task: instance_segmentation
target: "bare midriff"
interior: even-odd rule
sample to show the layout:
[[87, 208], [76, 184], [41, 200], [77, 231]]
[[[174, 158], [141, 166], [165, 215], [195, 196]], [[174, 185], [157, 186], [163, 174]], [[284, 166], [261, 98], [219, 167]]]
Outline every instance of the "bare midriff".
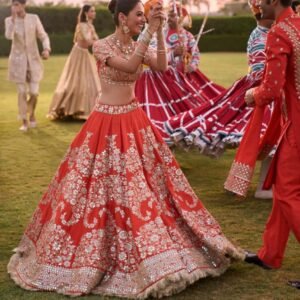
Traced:
[[129, 85], [113, 84], [107, 83], [100, 80], [101, 86], [101, 94], [99, 98], [98, 99], [99, 103], [111, 105], [124, 105], [130, 103], [135, 99], [135, 95], [134, 90], [135, 82]]

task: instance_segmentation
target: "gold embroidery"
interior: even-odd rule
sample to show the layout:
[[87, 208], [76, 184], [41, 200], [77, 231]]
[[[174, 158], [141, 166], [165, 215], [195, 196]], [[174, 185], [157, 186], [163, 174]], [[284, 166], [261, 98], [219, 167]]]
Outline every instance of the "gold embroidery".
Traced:
[[[118, 48], [114, 42], [113, 35], [111, 35], [103, 39], [96, 41], [93, 45], [93, 53], [97, 61], [99, 71], [99, 75], [100, 79], [109, 84], [128, 85], [133, 85], [138, 78], [142, 72], [142, 63], [137, 71], [133, 74], [118, 70], [114, 68], [107, 65], [106, 63], [107, 59], [112, 57], [119, 56], [125, 58], [123, 59], [128, 59]], [[138, 44], [134, 41], [134, 48]]]
[[131, 103], [123, 105], [110, 105], [99, 103], [97, 100], [97, 102], [94, 109], [95, 110], [99, 112], [101, 112], [109, 114], [116, 114], [127, 113], [138, 108], [138, 102], [134, 100]]
[[295, 83], [297, 96], [297, 100], [300, 101], [300, 42], [299, 29], [294, 26], [290, 21], [291, 20], [286, 20], [286, 22], [282, 22], [277, 25], [286, 32], [288, 36], [289, 37], [294, 49], [293, 53], [294, 55], [294, 63], [295, 79]]
[[234, 161], [232, 165], [227, 178], [225, 182], [224, 187], [225, 189], [234, 193], [241, 196], [246, 196], [251, 180], [251, 179], [253, 175], [254, 169], [252, 168], [248, 165]]
[[[164, 295], [171, 290], [178, 291], [179, 286], [188, 284], [201, 277], [220, 274], [229, 266], [230, 257], [243, 258], [242, 254], [224, 237], [218, 224], [203, 206], [191, 188], [167, 146], [156, 137], [148, 122], [144, 127], [120, 136], [113, 134], [104, 137], [97, 147], [91, 145], [97, 138], [97, 132], [84, 131], [80, 136], [81, 140], [72, 144], [33, 217], [20, 244], [10, 262], [8, 269], [14, 280], [26, 289], [55, 291], [69, 295], [77, 295], [89, 293], [144, 298], [150, 295]], [[165, 292], [164, 282], [168, 283]]]

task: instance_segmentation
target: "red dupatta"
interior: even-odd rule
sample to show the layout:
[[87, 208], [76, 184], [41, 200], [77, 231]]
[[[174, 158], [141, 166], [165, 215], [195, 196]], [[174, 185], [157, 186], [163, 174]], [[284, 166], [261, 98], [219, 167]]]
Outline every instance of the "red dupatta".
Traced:
[[276, 144], [280, 135], [280, 129], [281, 101], [275, 101], [274, 110], [266, 132], [264, 136], [260, 138], [262, 124], [265, 108], [265, 106], [262, 107], [256, 106], [250, 119], [232, 165], [224, 185], [225, 189], [241, 196], [245, 197], [249, 188], [254, 171], [256, 162], [258, 160], [262, 160], [266, 157]]

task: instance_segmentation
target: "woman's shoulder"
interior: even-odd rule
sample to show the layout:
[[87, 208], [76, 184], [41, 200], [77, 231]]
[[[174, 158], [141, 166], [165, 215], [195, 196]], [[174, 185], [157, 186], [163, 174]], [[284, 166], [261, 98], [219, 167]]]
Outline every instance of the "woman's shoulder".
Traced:
[[76, 26], [76, 28], [81, 29], [85, 29], [89, 28], [89, 24], [86, 22], [78, 22]]
[[99, 39], [92, 44], [96, 47], [105, 46], [110, 46], [112, 43], [111, 39], [111, 35], [107, 36], [103, 38]]
[[112, 45], [111, 35], [108, 36], [97, 40], [93, 43], [93, 52], [105, 52], [113, 49], [113, 43]]

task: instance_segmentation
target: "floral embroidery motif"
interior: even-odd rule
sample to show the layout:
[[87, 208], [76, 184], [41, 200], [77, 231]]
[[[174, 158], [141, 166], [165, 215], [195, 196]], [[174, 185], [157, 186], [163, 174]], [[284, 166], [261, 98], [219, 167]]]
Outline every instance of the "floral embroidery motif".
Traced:
[[125, 113], [129, 112], [138, 108], [138, 102], [134, 100], [130, 103], [125, 105], [111, 105], [103, 104], [99, 102], [97, 102], [94, 109], [99, 112], [101, 112], [109, 114], [118, 114]]

